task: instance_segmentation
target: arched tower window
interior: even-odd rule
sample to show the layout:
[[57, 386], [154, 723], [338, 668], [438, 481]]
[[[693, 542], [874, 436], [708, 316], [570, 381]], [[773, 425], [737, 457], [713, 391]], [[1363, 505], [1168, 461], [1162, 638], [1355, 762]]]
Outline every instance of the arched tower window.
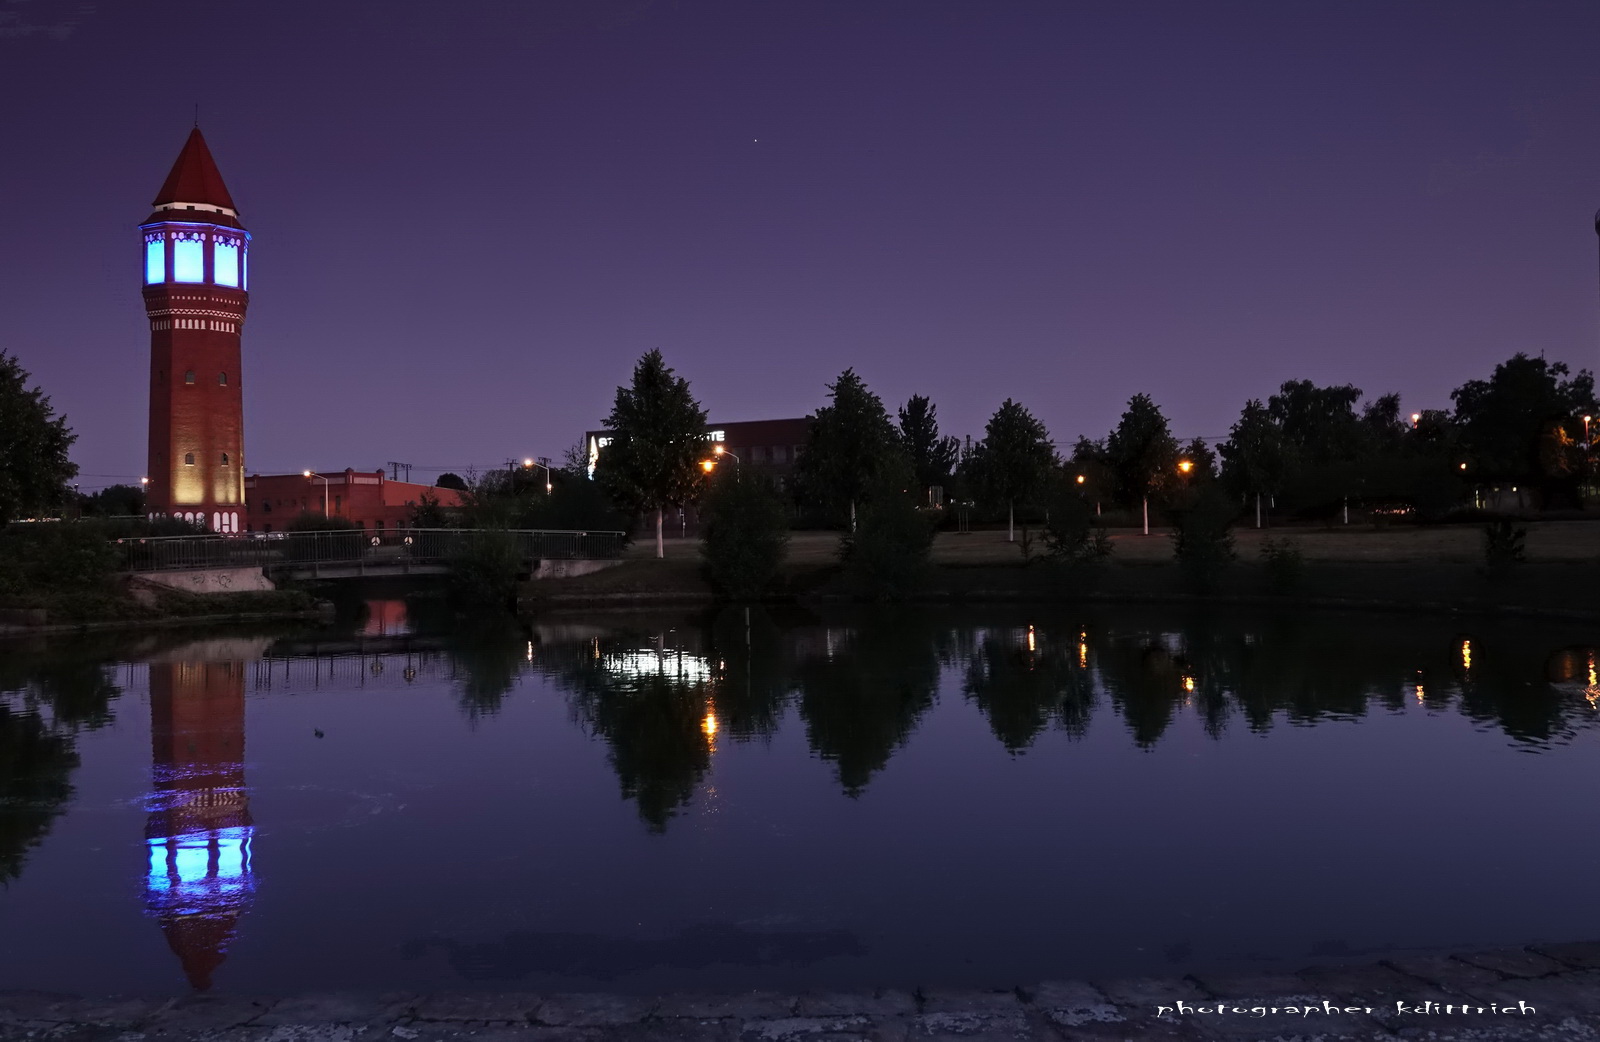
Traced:
[[179, 282], [196, 283], [205, 282], [204, 249], [204, 235], [200, 232], [180, 232], [175, 237], [173, 243], [173, 281]]
[[187, 466], [195, 466], [195, 454], [191, 452], [185, 454], [184, 463]]
[[191, 385], [196, 382], [196, 375], [194, 371], [190, 370], [185, 372], [184, 383]]
[[165, 282], [165, 244], [164, 237], [158, 233], [146, 235], [145, 246], [145, 280], [146, 284]]
[[228, 453], [222, 453], [221, 455], [220, 462], [222, 466], [228, 466], [230, 461]]
[[238, 243], [233, 239], [219, 238], [214, 241], [213, 254], [213, 271], [215, 284], [236, 288], [240, 283], [239, 256]]
[[227, 386], [228, 380], [226, 372], [219, 372], [218, 377], [218, 382], [219, 386]]

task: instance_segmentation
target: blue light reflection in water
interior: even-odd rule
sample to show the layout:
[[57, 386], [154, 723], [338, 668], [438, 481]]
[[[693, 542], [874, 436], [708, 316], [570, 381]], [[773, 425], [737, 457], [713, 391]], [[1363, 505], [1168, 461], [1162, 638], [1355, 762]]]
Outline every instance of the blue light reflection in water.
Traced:
[[171, 895], [187, 907], [203, 913], [210, 898], [225, 898], [231, 907], [239, 894], [253, 888], [250, 846], [254, 828], [246, 826], [206, 832], [193, 832], [166, 838], [155, 837], [148, 840], [149, 866], [147, 888], [152, 894]]

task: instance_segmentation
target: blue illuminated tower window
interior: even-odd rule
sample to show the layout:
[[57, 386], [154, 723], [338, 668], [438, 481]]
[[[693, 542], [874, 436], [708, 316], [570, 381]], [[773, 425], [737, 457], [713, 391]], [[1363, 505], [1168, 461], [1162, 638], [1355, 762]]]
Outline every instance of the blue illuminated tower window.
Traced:
[[238, 246], [234, 241], [219, 239], [214, 244], [213, 270], [215, 284], [224, 286], [235, 287], [240, 285], [239, 252]]
[[146, 243], [145, 268], [145, 280], [147, 284], [163, 282], [165, 278], [165, 247], [163, 239], [159, 236], [147, 239]]
[[204, 281], [204, 242], [198, 238], [177, 238], [173, 244], [173, 280], [177, 282], [199, 283]]
[[241, 273], [240, 288], [247, 291], [248, 287], [248, 242], [246, 242], [241, 249]]

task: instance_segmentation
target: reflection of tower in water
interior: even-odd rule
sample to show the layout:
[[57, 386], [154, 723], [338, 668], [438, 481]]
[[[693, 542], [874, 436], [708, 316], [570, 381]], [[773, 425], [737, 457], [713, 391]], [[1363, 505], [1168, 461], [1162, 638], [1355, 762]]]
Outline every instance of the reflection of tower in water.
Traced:
[[147, 855], [146, 908], [157, 919], [193, 988], [209, 989], [213, 973], [222, 962], [254, 885], [251, 862], [252, 823], [244, 781], [244, 662], [151, 662], [150, 681], [153, 786], [146, 832]]

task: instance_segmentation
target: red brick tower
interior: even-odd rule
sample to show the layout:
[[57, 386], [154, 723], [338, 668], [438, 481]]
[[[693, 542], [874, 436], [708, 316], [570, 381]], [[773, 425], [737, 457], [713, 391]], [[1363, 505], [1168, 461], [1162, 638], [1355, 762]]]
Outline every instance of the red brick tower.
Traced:
[[200, 522], [211, 532], [241, 532], [244, 466], [240, 336], [248, 303], [247, 285], [249, 233], [240, 224], [235, 206], [198, 127], [194, 128], [155, 200], [155, 211], [141, 227], [144, 246], [144, 299], [151, 332], [151, 354], [147, 508], [150, 513]]

